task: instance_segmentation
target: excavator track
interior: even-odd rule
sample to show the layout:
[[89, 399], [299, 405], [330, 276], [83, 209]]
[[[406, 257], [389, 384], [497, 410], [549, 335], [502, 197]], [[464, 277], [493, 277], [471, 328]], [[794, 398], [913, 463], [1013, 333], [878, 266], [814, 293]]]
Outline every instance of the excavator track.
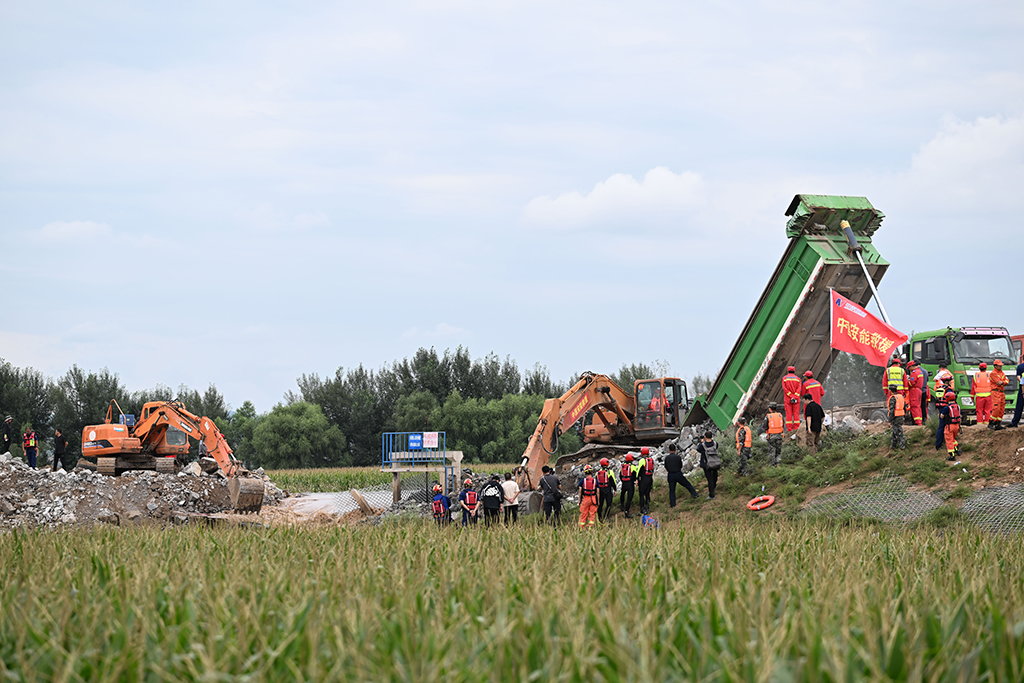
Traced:
[[257, 478], [243, 477], [234, 477], [228, 481], [228, 488], [233, 510], [240, 513], [257, 513], [261, 510], [265, 489], [263, 481]]
[[97, 471], [102, 474], [110, 476], [116, 476], [117, 472], [116, 466], [117, 466], [117, 457], [99, 457], [97, 460]]
[[601, 458], [620, 459], [630, 452], [639, 453], [640, 446], [636, 446], [605, 444], [589, 444], [576, 452], [559, 457], [555, 464], [555, 473], [562, 473], [581, 463], [591, 463], [599, 461]]
[[167, 474], [174, 474], [177, 470], [176, 462], [174, 457], [157, 457], [155, 460], [155, 468], [158, 473]]

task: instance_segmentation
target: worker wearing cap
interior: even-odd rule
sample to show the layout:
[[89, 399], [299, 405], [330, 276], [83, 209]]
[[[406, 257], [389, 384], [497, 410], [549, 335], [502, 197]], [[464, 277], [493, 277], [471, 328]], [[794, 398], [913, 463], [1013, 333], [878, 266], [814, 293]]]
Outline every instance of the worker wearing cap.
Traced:
[[598, 507], [597, 512], [599, 521], [604, 521], [610, 513], [615, 490], [616, 490], [616, 482], [614, 474], [610, 467], [610, 462], [607, 457], [600, 460], [600, 468], [596, 474], [598, 489]]
[[620, 506], [626, 518], [632, 518], [630, 510], [635, 490], [635, 483], [637, 480], [639, 467], [634, 462], [633, 454], [629, 453], [625, 456], [623, 464], [620, 467], [619, 480], [621, 486], [620, 491]]
[[640, 509], [642, 514], [648, 514], [650, 511], [650, 500], [653, 487], [653, 475], [655, 467], [655, 461], [653, 455], [651, 455], [648, 447], [641, 447], [641, 458], [638, 464], [638, 489]]
[[925, 383], [925, 376], [921, 368], [912, 359], [908, 363], [908, 374], [907, 378], [909, 387], [909, 409], [915, 425], [921, 425], [923, 412], [922, 405]]
[[992, 405], [991, 412], [991, 419], [989, 422], [989, 428], [995, 430], [1002, 430], [1002, 420], [1005, 414], [1005, 388], [1009, 384], [1009, 380], [1003, 370], [1003, 365], [1001, 360], [997, 359], [994, 362], [994, 369], [989, 374], [992, 389], [991, 398]]
[[579, 528], [592, 527], [596, 524], [598, 503], [597, 479], [594, 475], [592, 466], [588, 464], [584, 466], [583, 476], [577, 484], [580, 504]]
[[9, 453], [11, 445], [13, 442], [14, 435], [13, 422], [12, 424], [13, 418], [8, 415], [5, 419], [2, 430], [3, 444], [3, 453]]
[[897, 356], [892, 359], [890, 364], [883, 374], [883, 387], [887, 403], [894, 384], [898, 392], [904, 394], [907, 384], [907, 379], [906, 374], [902, 367], [901, 359]]
[[770, 402], [768, 406], [768, 411], [762, 425], [762, 429], [767, 435], [767, 439], [769, 447], [769, 466], [777, 466], [781, 464], [781, 452], [784, 432], [783, 417], [777, 410], [778, 406], [775, 402]]
[[787, 369], [787, 373], [782, 379], [782, 384], [784, 400], [785, 419], [784, 426], [786, 432], [798, 430], [800, 423], [800, 398], [802, 394], [802, 383], [799, 377], [795, 373], [795, 366], [790, 365]]
[[459, 496], [459, 501], [462, 512], [462, 527], [466, 527], [471, 524], [476, 524], [478, 515], [479, 505], [478, 494], [473, 488], [473, 480], [468, 478], [464, 482], [463, 490]]
[[899, 389], [898, 385], [894, 383], [889, 385], [888, 412], [888, 416], [891, 429], [891, 441], [890, 446], [892, 450], [898, 448], [902, 451], [906, 446], [906, 438], [902, 428], [905, 421], [906, 411], [906, 406], [903, 394]]
[[959, 454], [958, 437], [961, 421], [961, 411], [955, 399], [953, 392], [947, 392], [945, 401], [940, 409], [940, 425], [937, 431], [942, 432], [947, 452], [947, 460], [954, 461]]
[[751, 454], [752, 434], [751, 430], [747, 425], [746, 417], [741, 416], [738, 420], [736, 432], [736, 445], [738, 457], [738, 464], [737, 475], [742, 477], [749, 476], [749, 471], [748, 462]]
[[987, 363], [981, 361], [978, 372], [974, 376], [971, 383], [971, 394], [974, 399], [976, 413], [977, 423], [988, 425], [991, 419], [992, 399], [992, 383], [989, 372], [987, 370]]

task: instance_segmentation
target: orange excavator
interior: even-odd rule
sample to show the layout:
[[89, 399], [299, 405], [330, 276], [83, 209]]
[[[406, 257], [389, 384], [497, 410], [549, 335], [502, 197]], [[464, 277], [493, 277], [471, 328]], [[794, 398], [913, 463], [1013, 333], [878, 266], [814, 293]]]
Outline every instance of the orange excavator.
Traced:
[[[179, 401], [157, 401], [145, 403], [137, 425], [133, 415], [125, 415], [116, 401], [112, 399], [108, 407], [104, 423], [85, 427], [82, 434], [82, 453], [88, 467], [94, 466], [99, 473], [114, 476], [130, 470], [155, 470], [162, 473], [175, 473], [178, 468], [178, 461], [188, 455], [190, 437], [200, 442], [200, 456], [207, 455], [215, 461], [220, 470], [228, 479], [228, 487], [233, 509], [240, 512], [259, 512], [263, 502], [264, 485], [262, 480], [250, 474], [232, 454], [232, 450], [212, 419], [194, 415]], [[114, 416], [115, 407], [119, 415]]]
[[558, 438], [576, 423], [586, 445], [579, 452], [560, 457], [555, 465], [559, 468], [584, 460], [591, 460], [623, 454], [641, 445], [655, 445], [680, 436], [680, 414], [685, 415], [689, 401], [684, 381], [670, 377], [635, 380], [632, 394], [628, 393], [607, 376], [586, 371], [577, 383], [560, 397], [546, 400], [535, 430], [528, 443], [518, 472], [517, 481], [522, 490], [533, 490], [542, 475], [542, 469], [557, 450]]

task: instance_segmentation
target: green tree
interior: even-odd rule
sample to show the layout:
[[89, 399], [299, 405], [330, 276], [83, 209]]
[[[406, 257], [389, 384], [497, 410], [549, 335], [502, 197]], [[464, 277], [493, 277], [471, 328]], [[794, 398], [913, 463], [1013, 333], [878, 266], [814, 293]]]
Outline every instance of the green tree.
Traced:
[[251, 462], [253, 454], [253, 434], [260, 420], [251, 401], [245, 400], [241, 406], [227, 417], [221, 418], [215, 418], [216, 425], [224, 435], [236, 458], [245, 462]]
[[633, 393], [634, 385], [636, 380], [653, 378], [659, 376], [651, 367], [643, 363], [623, 364], [617, 373], [609, 375], [622, 389], [631, 394]]
[[[121, 384], [118, 375], [105, 368], [98, 372], [86, 372], [74, 364], [53, 386], [51, 393], [53, 409], [53, 425], [61, 429], [68, 442], [68, 458], [73, 464], [81, 454], [81, 436], [84, 428], [88, 425], [95, 425], [103, 423], [111, 399], [115, 400], [122, 406], [129, 404], [130, 400], [127, 390]], [[118, 420], [116, 411], [114, 421]]]
[[699, 373], [692, 378], [687, 386], [688, 393], [691, 400], [701, 394], [708, 392], [713, 385], [714, 379], [707, 375]]
[[411, 432], [418, 431], [429, 431], [431, 414], [439, 408], [437, 400], [430, 392], [423, 390], [418, 390], [406, 396], [401, 397], [397, 402], [394, 413], [394, 424], [397, 431]]
[[266, 415], [260, 419], [254, 430], [252, 440], [252, 461], [253, 465], [276, 469], [348, 466], [351, 462], [345, 457], [346, 438], [338, 427], [330, 424], [318, 405], [305, 402], [300, 402], [287, 405], [277, 405]]

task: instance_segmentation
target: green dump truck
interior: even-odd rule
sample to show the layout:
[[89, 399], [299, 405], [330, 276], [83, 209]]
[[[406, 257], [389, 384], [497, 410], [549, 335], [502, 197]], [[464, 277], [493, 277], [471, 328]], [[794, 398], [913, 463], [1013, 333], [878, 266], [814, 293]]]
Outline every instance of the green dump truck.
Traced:
[[[872, 244], [872, 238], [885, 216], [864, 197], [814, 195], [796, 195], [787, 209], [786, 233], [790, 240], [786, 250], [711, 389], [697, 398], [684, 421], [684, 425], [698, 425], [710, 418], [719, 429], [725, 429], [742, 415], [759, 420], [771, 400], [783, 404], [781, 381], [788, 365], [794, 365], [800, 373], [810, 369], [823, 384], [838, 352], [831, 349], [829, 292], [830, 288], [864, 307], [872, 297], [872, 287], [865, 274], [866, 269], [875, 285], [880, 282], [889, 266]], [[846, 232], [839, 226], [844, 219], [853, 229]], [[865, 263], [864, 269], [858, 260], [858, 252]]]
[[972, 378], [978, 371], [980, 362], [986, 362], [990, 371], [994, 369], [994, 361], [998, 359], [1003, 363], [1003, 368], [1010, 382], [1005, 389], [1007, 418], [1013, 415], [1017, 391], [1016, 366], [1018, 362], [1012, 339], [1007, 329], [1000, 327], [961, 327], [915, 333], [904, 348], [904, 355], [922, 365], [928, 372], [930, 378], [934, 378], [940, 363], [947, 363], [947, 369], [954, 375], [954, 388], [965, 420], [969, 425], [976, 422], [975, 406], [970, 391]]

